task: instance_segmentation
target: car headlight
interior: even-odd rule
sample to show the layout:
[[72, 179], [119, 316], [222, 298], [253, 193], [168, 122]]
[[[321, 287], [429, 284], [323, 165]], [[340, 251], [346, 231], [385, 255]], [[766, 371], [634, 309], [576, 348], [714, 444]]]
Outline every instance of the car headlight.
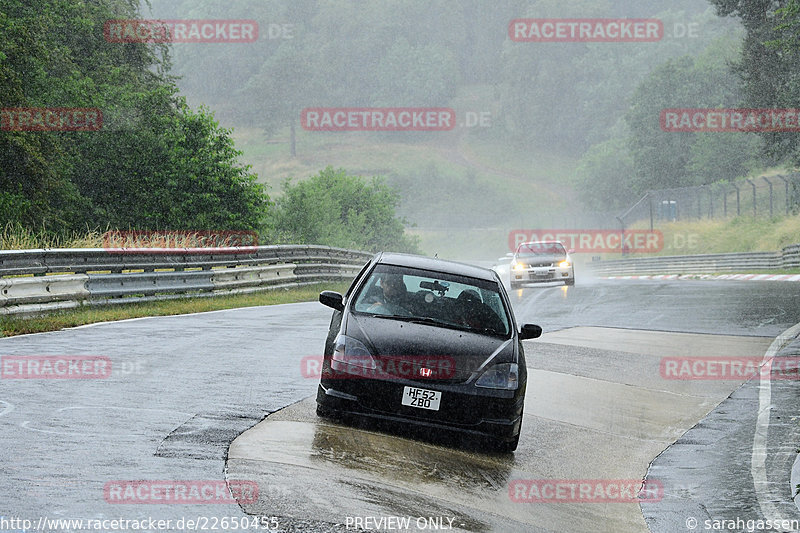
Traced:
[[372, 370], [377, 369], [377, 363], [370, 352], [364, 344], [356, 339], [342, 334], [336, 338], [333, 354], [331, 360], [331, 367], [335, 370], [340, 370], [347, 371], [347, 366], [364, 368]]
[[559, 267], [566, 268], [570, 267], [570, 262], [566, 260], [559, 263]]
[[493, 366], [486, 370], [483, 374], [477, 381], [475, 385], [479, 387], [506, 390], [516, 390], [519, 385], [519, 369], [517, 363], [501, 363]]
[[515, 262], [513, 265], [514, 270], [517, 271], [521, 271], [525, 269], [525, 264], [520, 262]]

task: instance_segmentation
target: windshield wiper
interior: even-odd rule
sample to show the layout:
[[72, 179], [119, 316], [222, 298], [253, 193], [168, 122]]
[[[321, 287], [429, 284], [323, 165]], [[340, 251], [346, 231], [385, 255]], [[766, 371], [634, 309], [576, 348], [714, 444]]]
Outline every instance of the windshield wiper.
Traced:
[[397, 315], [373, 314], [372, 317], [399, 320], [407, 322], [429, 325], [448, 327], [460, 329], [470, 329], [467, 327], [455, 323], [443, 321], [428, 317]]
[[419, 324], [436, 326], [463, 331], [473, 332], [497, 336], [504, 336], [508, 333], [501, 332], [493, 328], [489, 328], [471, 327], [467, 325], [444, 321], [428, 317], [409, 316], [401, 315], [372, 314], [371, 317], [390, 319]]

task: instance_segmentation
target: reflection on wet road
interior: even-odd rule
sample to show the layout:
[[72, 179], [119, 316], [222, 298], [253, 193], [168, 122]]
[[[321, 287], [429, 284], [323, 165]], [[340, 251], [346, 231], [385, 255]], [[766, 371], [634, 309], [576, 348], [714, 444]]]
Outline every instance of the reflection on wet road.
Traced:
[[[516, 454], [488, 454], [457, 442], [405, 437], [404, 428], [392, 427], [386, 431], [338, 424], [315, 417], [313, 397], [275, 413], [236, 439], [228, 451], [228, 477], [251, 479], [266, 487], [282, 486], [281, 498], [271, 498], [269, 489], [255, 504], [243, 506], [249, 514], [277, 513], [333, 525], [346, 523], [356, 517], [442, 517], [452, 519], [455, 529], [469, 531], [647, 531], [638, 503], [594, 503], [561, 501], [553, 503], [517, 503], [508, 490], [514, 480], [642, 480], [652, 459], [726, 397], [742, 380], [709, 382], [665, 381], [659, 374], [660, 357], [690, 354], [701, 356], [727, 354], [762, 356], [770, 342], [768, 338], [697, 335], [600, 328], [578, 328], [559, 331], [527, 344], [529, 377], [522, 437]], [[580, 369], [580, 374], [546, 369], [559, 360]], [[617, 369], [616, 378], [598, 360], [604, 357]], [[570, 354], [571, 337], [581, 349]], [[306, 498], [307, 491], [314, 491], [314, 499]], [[611, 352], [609, 347], [619, 347], [625, 351]]]
[[[664, 381], [659, 374], [660, 356], [726, 355], [762, 355], [769, 338], [800, 321], [800, 284], [719, 282], [592, 282], [579, 278], [577, 287], [536, 286], [511, 293], [518, 319], [544, 325], [546, 337], [526, 343], [531, 378], [520, 446], [514, 455], [488, 455], [477, 450], [372, 431], [319, 422], [308, 403], [289, 405], [315, 394], [317, 381], [304, 375], [302, 358], [321, 354], [331, 310], [315, 303], [233, 310], [184, 316], [140, 319], [0, 340], [0, 355], [100, 355], [110, 357], [118, 372], [103, 380], [0, 380], [0, 492], [4, 515], [36, 518], [45, 512], [65, 518], [138, 518], [147, 514], [168, 520], [190, 515], [245, 516], [237, 505], [112, 505], [103, 500], [103, 485], [110, 480], [251, 478], [259, 480], [260, 501], [246, 510], [280, 518], [280, 531], [330, 531], [350, 513], [356, 517], [432, 515], [459, 519], [453, 526], [466, 530], [644, 531], [638, 504], [552, 504], [512, 503], [507, 484], [517, 479], [641, 479], [650, 460], [737, 385], [733, 382]], [[231, 440], [277, 409], [259, 428], [281, 422], [267, 437], [258, 430], [244, 433], [225, 460]]]

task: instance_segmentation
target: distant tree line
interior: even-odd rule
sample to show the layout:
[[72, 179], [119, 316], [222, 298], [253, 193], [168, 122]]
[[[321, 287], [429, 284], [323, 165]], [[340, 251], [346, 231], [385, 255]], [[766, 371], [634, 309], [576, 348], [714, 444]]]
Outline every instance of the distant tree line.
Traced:
[[[582, 159], [578, 179], [584, 201], [594, 207], [609, 206], [620, 207], [651, 189], [699, 185], [731, 180], [772, 165], [796, 166], [800, 164], [800, 132], [664, 132], [656, 119], [663, 108], [739, 108], [746, 109], [781, 108], [800, 109], [800, 74], [796, 68], [800, 61], [800, 0], [757, 2], [746, 0], [709, 0], [718, 15], [741, 23], [742, 30], [731, 35], [718, 37], [699, 54], [682, 56], [662, 63], [637, 85], [623, 124], [615, 138], [592, 147]], [[624, 177], [620, 188], [619, 177]]]
[[[294, 134], [302, 108], [321, 106], [450, 106], [465, 86], [491, 86], [497, 104], [490, 132], [480, 132], [522, 150], [555, 151], [580, 162], [573, 184], [586, 204], [603, 211], [629, 205], [648, 189], [702, 184], [735, 177], [776, 160], [756, 134], [668, 133], [659, 128], [659, 111], [666, 107], [731, 107], [744, 103], [745, 89], [732, 64], [744, 59], [742, 45], [749, 28], [732, 18], [719, 16], [706, 0], [678, 0], [665, 6], [662, 0], [499, 1], [389, 0], [365, 3], [353, 0], [273, 0], [243, 0], [231, 6], [215, 0], [153, 0], [153, 10], [166, 17], [198, 12], [209, 16], [254, 18], [265, 23], [292, 24], [292, 38], [264, 38], [246, 48], [221, 47], [176, 49], [176, 67], [183, 74], [182, 87], [194, 98], [211, 104], [228, 123], [260, 127], [269, 135], [288, 132], [294, 152]], [[512, 18], [657, 18], [663, 22], [665, 38], [653, 43], [516, 43], [508, 39], [507, 27]]]

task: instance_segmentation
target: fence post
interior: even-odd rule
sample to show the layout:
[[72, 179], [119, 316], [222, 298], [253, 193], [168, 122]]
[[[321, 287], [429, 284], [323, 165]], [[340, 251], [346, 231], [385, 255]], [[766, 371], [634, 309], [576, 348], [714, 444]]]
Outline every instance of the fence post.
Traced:
[[776, 176], [783, 181], [785, 185], [785, 214], [789, 214], [790, 209], [789, 188], [789, 181], [781, 175]]
[[754, 220], [757, 216], [756, 205], [756, 188], [755, 183], [748, 178], [744, 180], [751, 184], [753, 191], [753, 214]]
[[[697, 197], [697, 220], [701, 220], [703, 217], [703, 195], [698, 192]], [[700, 189], [702, 192], [703, 188], [701, 185]]]
[[740, 190], [737, 184], [732, 184], [733, 186], [736, 190], [736, 195], [737, 213], [737, 217], [741, 216], [740, 205]]
[[723, 199], [724, 217], [727, 218], [727, 196], [728, 192], [727, 188], [723, 183], [722, 191], [723, 189]]
[[770, 217], [774, 216], [773, 215], [773, 185], [767, 177], [763, 176], [761, 177], [768, 183], [769, 187], [769, 201]]
[[709, 187], [708, 186], [709, 206], [709, 218], [712, 219], [714, 218], [713, 192], [713, 185]]

